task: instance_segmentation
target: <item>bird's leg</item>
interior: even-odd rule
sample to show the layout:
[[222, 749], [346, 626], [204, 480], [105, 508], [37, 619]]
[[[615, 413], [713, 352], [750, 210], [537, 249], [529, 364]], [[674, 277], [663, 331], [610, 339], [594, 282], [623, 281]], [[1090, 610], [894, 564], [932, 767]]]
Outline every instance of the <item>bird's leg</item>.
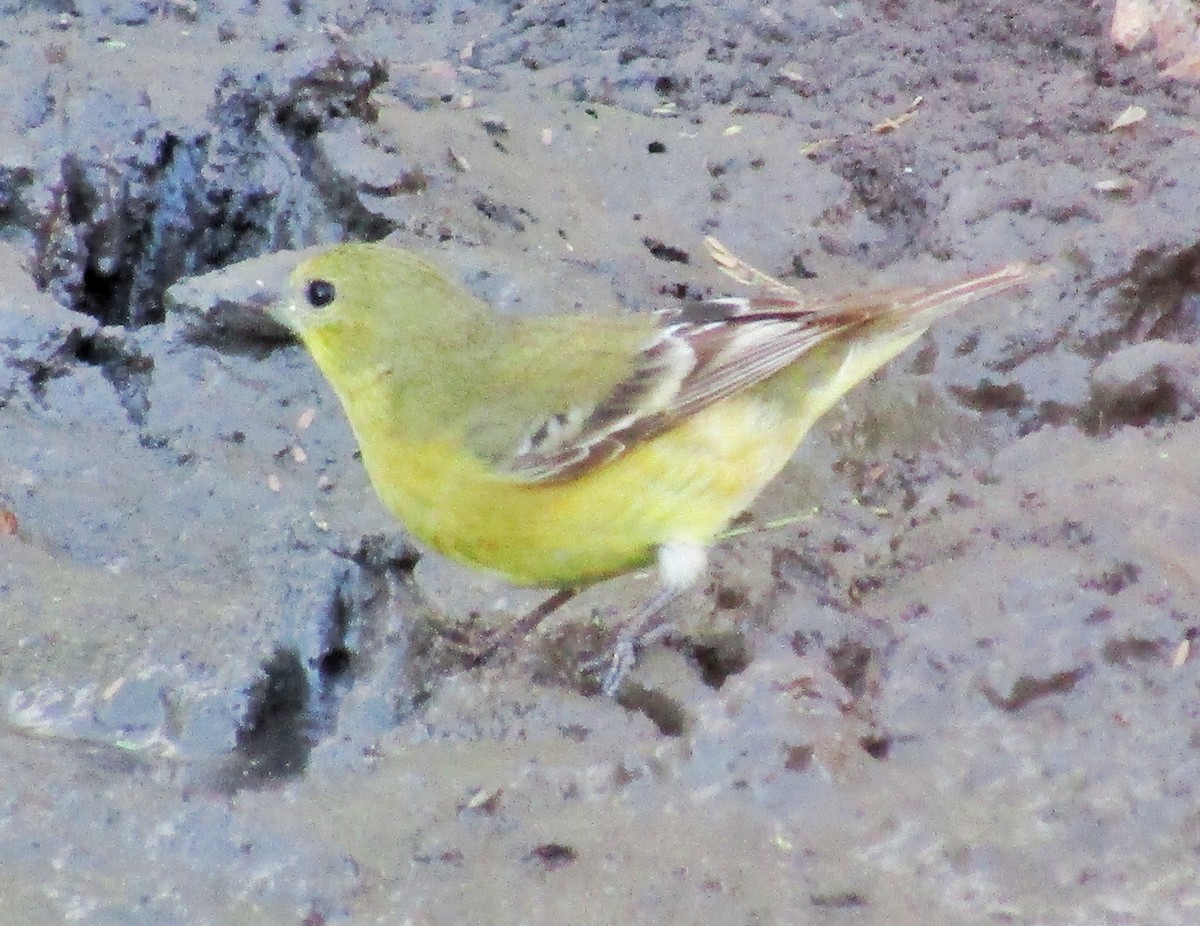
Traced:
[[666, 588], [659, 591], [644, 607], [619, 637], [609, 659], [609, 665], [601, 686], [602, 694], [607, 697], [615, 697], [628, 673], [636, 663], [637, 649], [651, 642], [671, 629], [667, 613], [670, 605], [683, 591], [676, 588]]
[[614, 697], [618, 692], [625, 677], [636, 662], [636, 650], [669, 629], [667, 609], [669, 605], [700, 578], [707, 565], [707, 547], [692, 541], [681, 541], [667, 542], [659, 547], [657, 557], [658, 570], [663, 587], [641, 610], [620, 636], [612, 654], [609, 667], [602, 684], [602, 693], [608, 697]]
[[579, 593], [577, 589], [568, 588], [556, 591], [518, 620], [493, 643], [474, 655], [470, 662], [472, 666], [480, 666], [489, 660], [500, 650], [515, 644], [534, 630], [552, 613], [566, 604]]

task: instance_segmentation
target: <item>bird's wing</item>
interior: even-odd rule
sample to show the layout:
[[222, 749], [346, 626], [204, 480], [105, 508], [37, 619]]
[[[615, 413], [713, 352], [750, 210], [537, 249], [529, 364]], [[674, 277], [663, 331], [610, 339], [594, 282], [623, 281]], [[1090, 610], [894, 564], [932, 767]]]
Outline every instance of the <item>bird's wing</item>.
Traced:
[[554, 482], [572, 478], [613, 459], [719, 401], [754, 386], [791, 365], [825, 341], [837, 337], [855, 337], [855, 329], [868, 329], [883, 337], [903, 338], [924, 329], [931, 321], [967, 303], [1025, 282], [1032, 274], [1027, 264], [1012, 264], [993, 272], [938, 286], [886, 290], [839, 298], [799, 300], [785, 297], [723, 298], [689, 303], [658, 313], [659, 326], [640, 348], [630, 368], [599, 399], [535, 416], [508, 455], [492, 461], [500, 472], [527, 482]]
[[692, 303], [659, 313], [660, 328], [638, 351], [629, 371], [594, 403], [564, 407], [532, 422], [507, 459], [494, 461], [500, 471], [527, 482], [553, 482], [569, 479], [620, 456], [629, 449], [660, 434], [712, 404], [756, 384], [787, 367], [825, 339], [864, 322], [861, 304], [856, 313], [800, 309], [793, 301], [731, 298]]

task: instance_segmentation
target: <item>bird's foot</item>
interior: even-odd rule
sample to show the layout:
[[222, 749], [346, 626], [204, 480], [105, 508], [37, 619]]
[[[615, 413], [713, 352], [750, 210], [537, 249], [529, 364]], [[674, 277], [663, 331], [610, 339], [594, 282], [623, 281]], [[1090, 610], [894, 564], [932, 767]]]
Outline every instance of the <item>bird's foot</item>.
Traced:
[[627, 637], [622, 637], [617, 642], [609, 655], [607, 671], [604, 676], [601, 686], [601, 693], [608, 698], [615, 698], [628, 674], [636, 664], [637, 654], [637, 647], [635, 641]]
[[608, 654], [581, 664], [583, 671], [590, 674], [603, 672], [600, 690], [605, 697], [616, 698], [630, 672], [636, 666], [639, 652], [646, 646], [661, 642], [669, 637], [676, 630], [672, 623], [660, 623], [649, 628], [639, 627], [635, 631], [622, 633]]
[[467, 663], [469, 667], [476, 668], [486, 663], [500, 651], [513, 647], [536, 629], [551, 614], [577, 595], [577, 589], [563, 589], [553, 593], [533, 609], [518, 620], [495, 639], [482, 648], [471, 654]]

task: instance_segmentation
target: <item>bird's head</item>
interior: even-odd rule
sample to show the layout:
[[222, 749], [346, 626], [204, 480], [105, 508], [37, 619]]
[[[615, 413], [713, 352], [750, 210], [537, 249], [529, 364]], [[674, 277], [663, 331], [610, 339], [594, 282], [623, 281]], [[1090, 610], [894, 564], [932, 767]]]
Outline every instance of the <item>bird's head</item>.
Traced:
[[298, 336], [328, 376], [374, 364], [387, 357], [390, 362], [411, 353], [435, 353], [464, 336], [488, 314], [480, 303], [458, 286], [448, 281], [436, 268], [412, 252], [379, 244], [350, 243], [337, 246], [302, 261], [292, 273], [285, 297], [270, 309], [270, 315]]

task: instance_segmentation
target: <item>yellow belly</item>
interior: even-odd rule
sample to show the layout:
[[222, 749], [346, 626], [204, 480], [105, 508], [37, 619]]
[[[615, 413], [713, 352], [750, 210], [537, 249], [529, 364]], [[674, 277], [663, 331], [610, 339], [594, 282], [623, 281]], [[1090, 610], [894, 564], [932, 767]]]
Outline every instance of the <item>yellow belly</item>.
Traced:
[[456, 444], [362, 447], [364, 459], [379, 496], [417, 538], [443, 554], [499, 573], [519, 584], [568, 587], [585, 584], [648, 563], [662, 543], [685, 541], [707, 545], [750, 503], [787, 461], [812, 419], [780, 414], [780, 406], [752, 393], [719, 402], [664, 434], [583, 475], [561, 483], [524, 483], [496, 474]]

